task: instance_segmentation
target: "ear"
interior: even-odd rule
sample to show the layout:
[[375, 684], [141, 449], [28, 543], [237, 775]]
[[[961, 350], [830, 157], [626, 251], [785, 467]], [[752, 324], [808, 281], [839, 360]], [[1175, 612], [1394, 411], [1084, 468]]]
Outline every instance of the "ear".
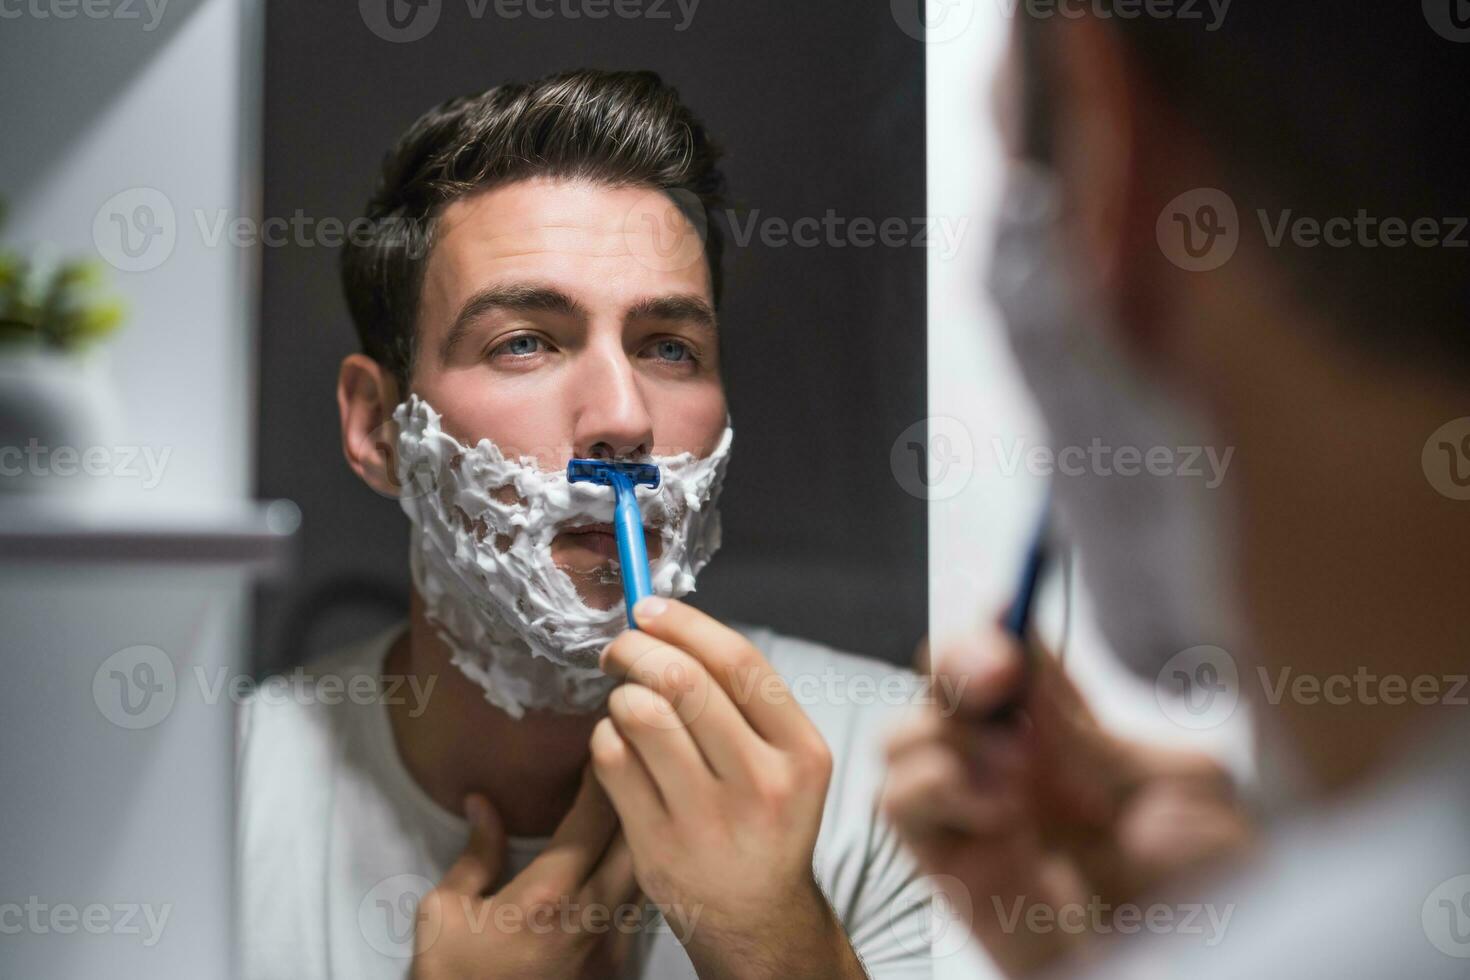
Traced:
[[399, 496], [396, 463], [396, 445], [397, 429], [391, 416], [400, 400], [397, 381], [383, 365], [366, 355], [355, 353], [344, 358], [339, 373], [337, 392], [343, 450], [347, 463], [360, 478], [378, 493], [395, 498]]
[[1055, 166], [1062, 179], [1075, 237], [1070, 243], [1081, 270], [1103, 295], [1115, 296], [1125, 278], [1130, 246], [1130, 210], [1136, 182], [1136, 80], [1130, 77], [1127, 59], [1117, 32], [1093, 16], [1053, 22], [1049, 27], [1053, 43], [1044, 57], [1053, 82]]

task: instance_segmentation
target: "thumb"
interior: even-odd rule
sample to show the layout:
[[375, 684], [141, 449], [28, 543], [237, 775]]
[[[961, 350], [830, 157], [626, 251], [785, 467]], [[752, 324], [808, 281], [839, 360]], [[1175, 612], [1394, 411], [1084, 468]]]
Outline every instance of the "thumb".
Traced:
[[580, 888], [592, 872], [618, 828], [618, 816], [601, 785], [592, 774], [590, 764], [583, 770], [577, 795], [570, 809], [557, 828], [547, 846], [505, 889], [506, 894], [511, 894], [525, 882], [538, 881], [550, 887], [553, 893], [570, 894]]
[[485, 797], [478, 794], [472, 794], [466, 798], [465, 812], [471, 826], [470, 836], [464, 851], [446, 872], [439, 887], [457, 894], [477, 897], [487, 892], [494, 884], [504, 864], [506, 837], [504, 826], [498, 814]]
[[933, 659], [933, 695], [946, 714], [956, 713], [966, 718], [982, 720], [1017, 699], [1026, 680], [1025, 654], [1010, 635], [996, 628], [977, 635], [968, 636], [946, 643]]

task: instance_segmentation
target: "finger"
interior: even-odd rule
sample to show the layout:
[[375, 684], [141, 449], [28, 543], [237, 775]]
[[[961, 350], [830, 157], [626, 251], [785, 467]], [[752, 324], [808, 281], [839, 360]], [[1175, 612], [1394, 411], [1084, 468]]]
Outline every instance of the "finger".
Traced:
[[702, 664], [688, 653], [640, 630], [628, 630], [621, 634], [603, 653], [602, 668], [610, 674], [652, 689], [668, 700], [715, 774], [724, 779], [738, 779], [748, 771], [741, 747], [760, 739], [726, 692], [711, 676]]
[[633, 855], [625, 835], [620, 831], [614, 837], [583, 889], [581, 898], [584, 905], [599, 905], [610, 908], [627, 902], [638, 890]]
[[584, 770], [580, 786], [571, 808], [558, 826], [545, 850], [532, 861], [504, 890], [517, 893], [527, 885], [534, 884], [559, 897], [574, 894], [590, 874], [617, 828], [617, 816], [603, 789], [588, 770]]
[[1013, 828], [1021, 813], [1020, 799], [1014, 784], [1002, 783], [989, 790], [978, 790], [969, 783], [961, 759], [947, 747], [931, 744], [910, 751], [899, 764], [890, 769], [881, 797], [883, 812], [904, 837], [911, 839], [923, 839], [949, 830], [985, 837], [997, 835]]
[[609, 715], [619, 734], [632, 746], [652, 777], [669, 812], [679, 812], [692, 802], [707, 800], [713, 792], [714, 777], [688, 729], [684, 726], [672, 704], [657, 692], [638, 684], [624, 684], [614, 689], [608, 700]]
[[1008, 726], [982, 725], [942, 718], [932, 713], [926, 713], [895, 730], [889, 737], [884, 750], [888, 767], [902, 766], [907, 759], [936, 745], [954, 753], [961, 760], [966, 781], [979, 790], [1006, 780], [1019, 786], [1032, 760], [1022, 733]]
[[614, 806], [621, 821], [624, 833], [635, 846], [656, 841], [666, 825], [667, 811], [655, 782], [635, 750], [620, 734], [610, 718], [604, 718], [594, 727], [590, 742], [593, 772]]
[[473, 794], [466, 799], [466, 814], [471, 826], [470, 836], [464, 851], [445, 873], [440, 883], [440, 887], [456, 894], [467, 896], [478, 896], [488, 892], [494, 884], [504, 865], [506, 838], [503, 824], [498, 814], [485, 797]]
[[782, 748], [795, 748], [819, 737], [809, 719], [790, 693], [783, 678], [768, 663], [757, 648], [736, 631], [690, 606], [676, 600], [651, 597], [640, 602], [634, 611], [640, 630], [683, 650], [699, 661], [739, 708], [754, 730], [768, 742]]
[[929, 638], [926, 633], [917, 643], [913, 655], [913, 670], [921, 675], [928, 675], [931, 670], [931, 652]]
[[979, 635], [969, 636], [946, 643], [934, 659], [934, 668], [931, 680], [935, 701], [944, 715], [960, 714], [977, 719], [987, 718], [999, 709], [1024, 697], [1023, 686], [1028, 678], [1024, 652], [1012, 637], [997, 628]]

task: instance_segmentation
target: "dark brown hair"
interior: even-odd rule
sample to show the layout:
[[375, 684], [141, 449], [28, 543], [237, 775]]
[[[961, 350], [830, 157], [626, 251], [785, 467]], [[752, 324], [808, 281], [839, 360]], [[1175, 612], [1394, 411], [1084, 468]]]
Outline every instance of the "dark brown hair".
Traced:
[[[1428, 3], [1317, 4], [1293, 0], [1239, 0], [1215, 14], [1202, 2], [1186, 17], [1184, 5], [1162, 5], [1179, 16], [1151, 16], [1134, 4], [1128, 17], [1118, 0], [1103, 0], [1092, 8], [1113, 29], [1154, 91], [1202, 134], [1218, 159], [1222, 188], [1237, 202], [1244, 231], [1286, 213], [1319, 219], [1435, 220], [1445, 237], [1437, 247], [1393, 247], [1355, 241], [1345, 247], [1281, 248], [1279, 260], [1299, 298], [1334, 317], [1346, 334], [1395, 357], [1408, 355], [1462, 374], [1470, 359], [1470, 276], [1466, 273], [1470, 244], [1465, 187], [1470, 158], [1464, 93], [1470, 78], [1470, 50], [1440, 34]], [[1036, 159], [1049, 160], [1055, 135], [1050, 79], [1041, 48], [1054, 6], [1023, 0], [1020, 41], [1028, 150]], [[1169, 160], [1148, 164], [1167, 174]]]
[[365, 234], [353, 236], [341, 254], [341, 270], [347, 301], [364, 351], [406, 383], [413, 362], [419, 294], [432, 245], [436, 220], [447, 204], [478, 191], [532, 177], [583, 179], [619, 186], [647, 186], [665, 191], [704, 236], [716, 304], [720, 298], [722, 239], [718, 225], [707, 219], [724, 200], [725, 180], [717, 165], [721, 152], [676, 93], [654, 73], [575, 70], [525, 84], [503, 84], [476, 95], [454, 98], [427, 112], [410, 126], [385, 158], [380, 182], [366, 209]]

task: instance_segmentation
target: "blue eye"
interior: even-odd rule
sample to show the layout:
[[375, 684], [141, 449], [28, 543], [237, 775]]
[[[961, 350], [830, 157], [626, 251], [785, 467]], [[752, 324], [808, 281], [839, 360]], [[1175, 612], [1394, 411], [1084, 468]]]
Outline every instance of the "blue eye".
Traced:
[[659, 341], [654, 348], [655, 355], [661, 360], [673, 363], [682, 362], [691, 359], [692, 353], [688, 345], [678, 340], [666, 339]]
[[517, 357], [524, 357], [537, 353], [543, 345], [541, 339], [533, 335], [526, 334], [513, 337], [501, 344], [493, 353], [504, 353]]

